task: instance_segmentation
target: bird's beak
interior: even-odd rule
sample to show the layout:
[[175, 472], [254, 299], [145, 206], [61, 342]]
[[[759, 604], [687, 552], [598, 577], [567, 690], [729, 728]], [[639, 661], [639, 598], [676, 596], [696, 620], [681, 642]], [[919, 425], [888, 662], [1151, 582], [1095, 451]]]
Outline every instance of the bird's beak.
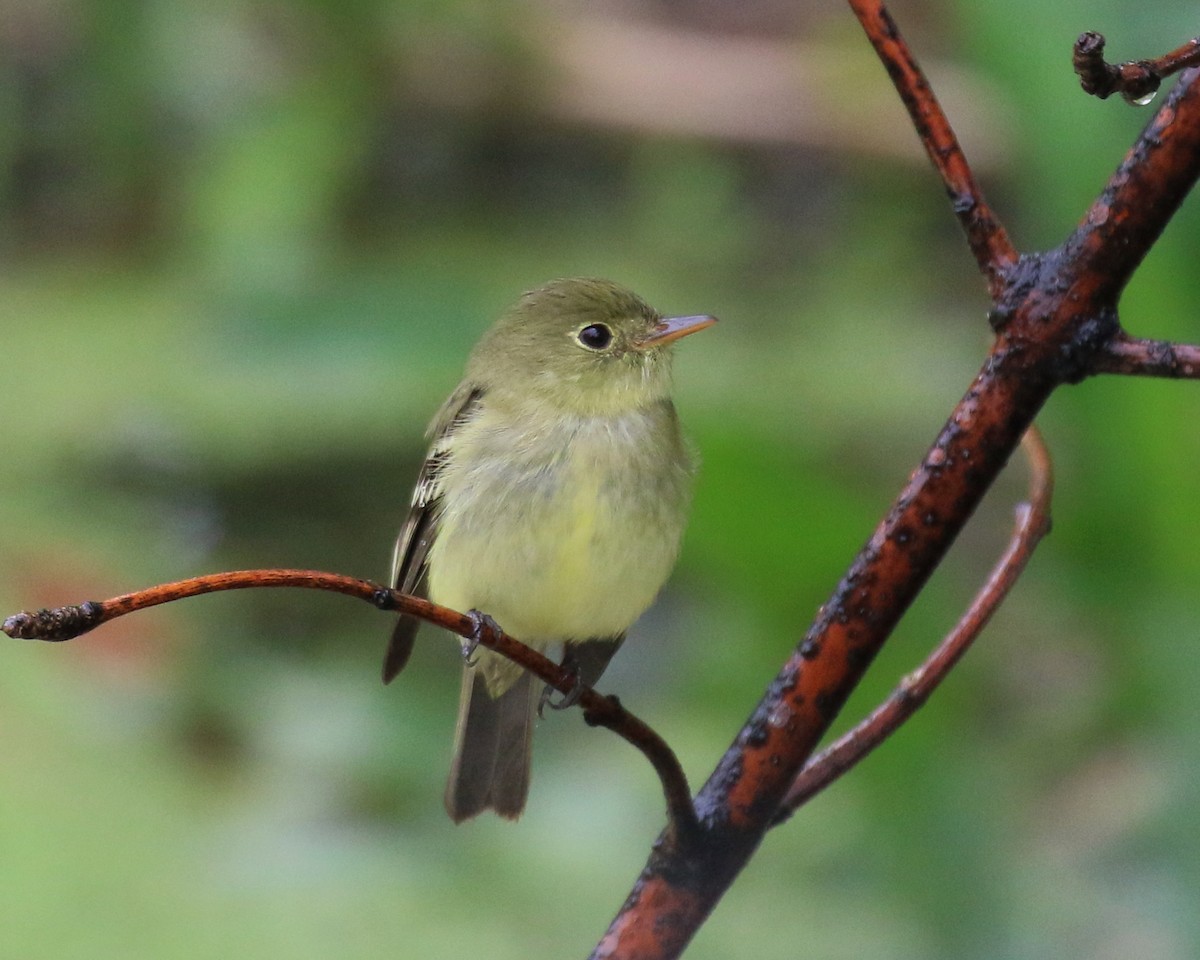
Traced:
[[634, 342], [636, 349], [645, 349], [662, 346], [683, 337], [711, 326], [717, 322], [717, 318], [706, 315], [662, 318], [648, 334]]

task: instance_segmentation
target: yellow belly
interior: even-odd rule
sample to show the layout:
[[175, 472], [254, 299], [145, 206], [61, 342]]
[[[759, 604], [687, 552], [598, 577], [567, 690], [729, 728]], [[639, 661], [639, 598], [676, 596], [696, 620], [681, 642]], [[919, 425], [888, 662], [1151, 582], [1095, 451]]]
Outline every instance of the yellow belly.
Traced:
[[432, 600], [460, 610], [479, 609], [493, 616], [508, 633], [539, 648], [551, 642], [613, 637], [622, 634], [650, 604], [673, 567], [682, 533], [690, 469], [682, 443], [649, 448], [645, 434], [651, 425], [591, 427], [580, 422], [559, 424], [556, 436], [539, 438], [546, 445], [519, 444], [487, 422], [475, 437], [468, 433], [443, 472], [438, 532], [429, 557], [429, 593]]
[[595, 482], [565, 481], [563, 494], [536, 504], [532, 509], [506, 509], [502, 501], [486, 509], [486, 523], [471, 522], [469, 517], [446, 516], [430, 555], [430, 598], [458, 609], [478, 608], [492, 614], [511, 634], [531, 643], [613, 636], [624, 632], [648, 606], [669, 573], [678, 549], [678, 531], [655, 527], [618, 508], [600, 493]]

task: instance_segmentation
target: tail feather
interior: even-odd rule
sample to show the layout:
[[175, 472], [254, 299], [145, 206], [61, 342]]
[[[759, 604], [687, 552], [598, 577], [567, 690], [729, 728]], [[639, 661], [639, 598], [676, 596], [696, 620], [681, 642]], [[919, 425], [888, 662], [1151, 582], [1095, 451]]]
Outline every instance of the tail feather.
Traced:
[[404, 669], [411, 655], [420, 621], [411, 616], [401, 616], [395, 625], [389, 643], [382, 671], [383, 684], [388, 684]]
[[531, 744], [535, 697], [534, 677], [524, 672], [504, 693], [494, 698], [489, 694], [482, 673], [475, 669], [465, 669], [463, 678], [453, 760], [444, 798], [446, 810], [454, 822], [461, 822], [489, 808], [504, 818], [515, 819], [523, 812], [529, 788]]

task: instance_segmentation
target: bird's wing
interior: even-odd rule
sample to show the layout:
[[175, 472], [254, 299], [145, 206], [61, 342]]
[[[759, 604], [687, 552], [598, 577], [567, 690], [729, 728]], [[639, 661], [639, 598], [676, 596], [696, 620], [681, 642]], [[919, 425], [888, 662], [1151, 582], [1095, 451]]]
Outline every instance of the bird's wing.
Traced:
[[[482, 388], [465, 382], [451, 396], [439, 411], [431, 427], [433, 442], [419, 474], [408, 515], [400, 531], [395, 544], [389, 581], [393, 588], [409, 594], [425, 596], [428, 552], [436, 535], [440, 495], [440, 476], [450, 454], [451, 439], [459, 428], [476, 414], [483, 394]], [[401, 615], [392, 633], [383, 667], [383, 681], [387, 684], [405, 667], [411, 653], [419, 623], [416, 618]]]

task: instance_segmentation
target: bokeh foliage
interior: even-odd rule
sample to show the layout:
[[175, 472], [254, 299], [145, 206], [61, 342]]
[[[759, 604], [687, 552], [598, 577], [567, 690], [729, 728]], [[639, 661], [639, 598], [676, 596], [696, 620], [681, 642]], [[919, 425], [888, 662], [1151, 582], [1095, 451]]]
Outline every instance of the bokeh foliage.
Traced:
[[[618, 5], [482, 3], [459, 0], [180, 4], [127, 0], [17, 0], [0, 11], [0, 312], [5, 386], [0, 432], [0, 605], [5, 611], [105, 596], [194, 573], [249, 566], [308, 566], [381, 577], [423, 447], [422, 432], [482, 325], [521, 290], [553, 275], [596, 274], [623, 280], [668, 312], [715, 312], [724, 322], [678, 351], [678, 404], [704, 461], [679, 572], [603, 683], [667, 735], [695, 779], [707, 772], [969, 382], [987, 344], [983, 288], [881, 71], [840, 5], [706, 2], [646, 4], [636, 20]], [[454, 645], [429, 634], [406, 675], [386, 690], [375, 679], [388, 625], [380, 614], [337, 597], [258, 592], [201, 599], [125, 620], [67, 646], [0, 644], [0, 955], [18, 957], [514, 957], [585, 955], [629, 887], [662, 820], [656, 783], [640, 757], [566, 713], [540, 725], [531, 808], [516, 826], [488, 820], [453, 829], [439, 806], [458, 682]], [[1200, 950], [1197, 737], [1200, 396], [1193, 384], [1104, 380], [1062, 390], [1040, 420], [1060, 468], [1054, 532], [978, 647], [908, 729], [769, 840], [694, 944], [690, 957], [1192, 957]], [[1157, 54], [1196, 32], [1190, 5], [1062, 4], [933, 0], [894, 8], [948, 102], [987, 189], [1023, 249], [1058, 243], [1104, 181], [1149, 113], [1082, 97], [1069, 71], [1070, 42], [1084, 28], [1106, 32], [1115, 58]], [[845, 721], [869, 709], [954, 619], [1005, 538], [1024, 470], [1015, 463], [850, 704]], [[1122, 303], [1132, 333], [1197, 340], [1197, 206], [1186, 205]], [[675, 124], [689, 98], [676, 39], [692, 45], [731, 90], [762, 64], [795, 63], [785, 117], [749, 132], [716, 110], [701, 130]], [[624, 46], [660, 38], [662, 80], [631, 100], [681, 104], [657, 123], [588, 114], [574, 74], [591, 57], [619, 93]]]

